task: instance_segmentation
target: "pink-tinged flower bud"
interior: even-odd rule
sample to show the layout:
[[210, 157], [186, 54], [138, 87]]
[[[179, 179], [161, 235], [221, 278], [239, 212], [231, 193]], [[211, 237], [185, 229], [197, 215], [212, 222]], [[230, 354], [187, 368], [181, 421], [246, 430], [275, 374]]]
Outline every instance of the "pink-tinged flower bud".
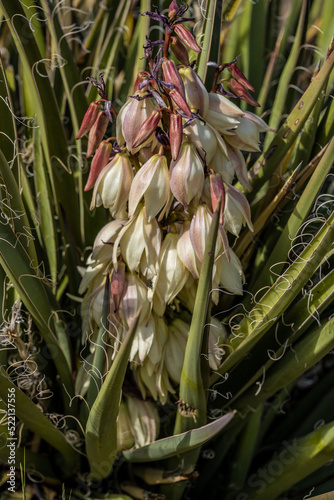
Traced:
[[183, 64], [187, 66], [190, 64], [188, 52], [187, 50], [180, 40], [176, 37], [172, 36], [170, 39], [170, 43], [169, 46], [172, 52], [178, 61]]
[[133, 148], [136, 148], [146, 142], [151, 136], [155, 131], [160, 121], [162, 115], [160, 111], [156, 110], [153, 110], [148, 117], [141, 126], [133, 143]]
[[232, 135], [226, 136], [226, 140], [233, 146], [237, 148], [245, 151], [256, 152], [260, 152], [259, 143], [259, 133], [263, 131], [271, 130], [265, 122], [260, 118], [254, 114], [249, 112], [244, 112], [244, 116], [239, 119], [240, 122], [237, 128], [233, 132], [235, 133]]
[[141, 319], [141, 323], [146, 323], [150, 317], [151, 311], [151, 305], [148, 301], [147, 296], [147, 288], [141, 280], [134, 274], [130, 273], [126, 273], [125, 278], [124, 291], [120, 306], [119, 313], [126, 331], [133, 326], [136, 319], [136, 315], [139, 307], [142, 307]]
[[215, 212], [219, 202], [221, 199], [220, 213], [219, 224], [223, 224], [224, 219], [225, 197], [225, 192], [224, 183], [220, 174], [211, 174], [210, 177], [210, 182], [211, 200], [212, 208], [213, 212]]
[[145, 208], [148, 222], [150, 222], [162, 209], [168, 202], [170, 198], [169, 177], [167, 161], [165, 156], [161, 156], [156, 154], [149, 159], [139, 170], [135, 176], [130, 189], [129, 198], [129, 216], [132, 217], [136, 210], [139, 203], [144, 196], [145, 204]]
[[200, 54], [201, 50], [201, 49], [198, 45], [194, 37], [190, 32], [185, 26], [181, 24], [178, 24], [174, 26], [174, 30], [184, 44], [186, 45], [192, 50]]
[[[136, 148], [133, 145], [139, 131], [142, 125], [149, 116], [152, 111], [156, 110], [150, 98], [146, 98], [139, 100], [134, 97], [129, 99], [121, 109], [117, 117], [116, 124], [116, 132], [117, 142], [121, 147], [125, 144], [129, 151], [133, 154], [137, 153], [139, 149], [152, 143], [156, 145], [156, 140], [154, 136], [151, 137], [145, 142]], [[136, 91], [135, 96], [140, 98], [148, 94], [146, 91]]]
[[174, 62], [175, 61], [165, 59], [162, 64], [163, 75], [164, 81], [168, 82], [173, 84], [175, 89], [179, 90], [178, 91], [182, 96], [184, 100], [186, 99], [185, 94], [184, 84], [181, 76]]
[[226, 82], [229, 87], [235, 95], [254, 107], [260, 107], [260, 104], [253, 98], [242, 84], [233, 78], [226, 81]]
[[115, 309], [113, 312], [115, 312], [118, 310], [123, 293], [125, 284], [125, 264], [121, 262], [118, 265], [117, 270], [113, 269], [112, 275], [110, 281], [110, 289], [113, 300], [113, 302]]
[[106, 132], [109, 121], [108, 117], [106, 115], [104, 111], [100, 111], [96, 120], [94, 124], [90, 130], [88, 138], [88, 143], [86, 157], [88, 158], [95, 152], [102, 140]]
[[182, 142], [183, 134], [182, 122], [182, 118], [180, 114], [174, 112], [170, 116], [170, 128], [169, 133], [171, 152], [172, 158], [174, 161], [177, 160], [180, 150]]
[[224, 254], [220, 257], [221, 261], [220, 278], [220, 284], [228, 291], [233, 294], [242, 295], [243, 293], [242, 285], [244, 281], [244, 277], [240, 261], [234, 252], [229, 248], [230, 260], [227, 260], [226, 254]]
[[159, 257], [159, 273], [155, 292], [159, 297], [161, 301], [165, 306], [173, 300], [185, 284], [188, 278], [189, 272], [185, 267], [178, 255], [177, 248], [178, 241], [180, 236], [174, 233], [168, 233], [163, 241]]
[[225, 191], [226, 195], [225, 202], [224, 225], [225, 229], [230, 232], [236, 236], [238, 236], [240, 232], [243, 225], [247, 224], [250, 230], [253, 231], [254, 229], [251, 221], [251, 217], [250, 208], [247, 200], [245, 196], [237, 189], [233, 186], [229, 184], [225, 183]]
[[236, 65], [237, 64], [230, 64], [227, 68], [229, 72], [235, 80], [239, 83], [245, 88], [255, 93], [255, 89], [253, 87], [246, 78], [244, 74], [242, 72]]
[[168, 17], [171, 19], [175, 16], [177, 12], [179, 7], [178, 6], [176, 0], [172, 0], [172, 1], [169, 6], [168, 11]]
[[97, 179], [95, 185], [93, 192], [91, 204], [91, 209], [102, 204], [106, 208], [110, 209], [112, 216], [116, 217], [126, 202], [128, 197], [132, 181], [134, 176], [131, 163], [128, 156], [124, 153], [118, 153], [112, 160], [111, 162], [104, 167]]
[[90, 171], [86, 185], [84, 191], [90, 190], [94, 185], [98, 177], [102, 170], [107, 164], [109, 161], [110, 156], [112, 152], [112, 144], [107, 141], [102, 141], [95, 154], [93, 159], [91, 163]]
[[198, 111], [201, 116], [205, 115], [208, 109], [209, 103], [209, 95], [202, 81], [193, 69], [189, 67], [182, 67], [184, 68], [179, 68], [179, 72], [184, 82], [187, 103], [188, 103], [190, 108], [196, 112]]
[[89, 105], [88, 109], [85, 114], [81, 125], [76, 137], [76, 141], [77, 140], [83, 137], [91, 128], [94, 124], [98, 116], [100, 108], [100, 104], [97, 102], [93, 102]]
[[174, 88], [169, 91], [169, 94], [171, 98], [172, 98], [174, 102], [188, 117], [192, 118], [192, 113], [186, 101], [177, 89]]
[[192, 145], [185, 142], [181, 145], [181, 149], [177, 160], [172, 160], [170, 168], [170, 187], [173, 194], [178, 201], [186, 208], [195, 196], [199, 198], [202, 192], [204, 181], [204, 174], [202, 161]]

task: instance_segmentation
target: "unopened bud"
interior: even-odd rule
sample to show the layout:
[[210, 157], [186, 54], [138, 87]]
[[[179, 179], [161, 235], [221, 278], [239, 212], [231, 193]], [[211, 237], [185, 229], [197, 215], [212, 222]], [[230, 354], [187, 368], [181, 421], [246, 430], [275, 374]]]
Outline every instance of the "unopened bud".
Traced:
[[254, 92], [256, 91], [253, 87], [242, 72], [236, 65], [237, 64], [232, 64], [228, 66], [227, 67], [227, 68], [233, 78], [239, 82], [243, 87]]
[[256, 107], [260, 107], [260, 104], [253, 98], [242, 84], [233, 78], [226, 81], [226, 82], [229, 87], [234, 93], [235, 95], [249, 104]]
[[90, 171], [86, 185], [84, 191], [90, 190], [94, 185], [100, 173], [104, 167], [108, 164], [110, 156], [112, 152], [112, 144], [107, 141], [102, 141], [96, 152], [96, 153], [91, 163]]
[[77, 140], [81, 138], [91, 129], [95, 122], [98, 116], [100, 108], [100, 106], [98, 102], [93, 102], [89, 105], [88, 109], [85, 114], [81, 125], [76, 137], [76, 141]]
[[108, 117], [106, 115], [103, 111], [100, 111], [96, 120], [93, 126], [90, 130], [88, 138], [88, 144], [86, 157], [88, 158], [95, 152], [103, 138], [105, 134], [109, 121]]
[[183, 64], [187, 66], [190, 64], [188, 52], [184, 45], [183, 44], [177, 37], [173, 36], [172, 36], [170, 40], [170, 42], [169, 46], [175, 57]]
[[180, 114], [176, 113], [172, 113], [170, 116], [170, 134], [169, 132], [170, 140], [170, 144], [172, 158], [175, 162], [178, 157], [182, 142], [183, 133], [182, 126], [182, 118]]
[[154, 133], [160, 121], [161, 117], [161, 112], [154, 109], [143, 123], [140, 128], [133, 143], [132, 148], [136, 148], [148, 140], [150, 136]]
[[191, 118], [192, 118], [192, 113], [186, 101], [176, 88], [173, 89], [169, 91], [169, 93], [174, 102], [185, 114]]
[[178, 10], [178, 6], [176, 0], [172, 0], [172, 1], [169, 6], [168, 11], [168, 16], [170, 19], [174, 17], [175, 17], [176, 13]]
[[175, 89], [177, 89], [184, 99], [185, 99], [185, 90], [183, 81], [181, 76], [177, 69], [175, 64], [174, 61], [170, 60], [164, 60], [162, 64], [163, 74], [164, 80], [173, 84]]
[[192, 50], [198, 53], [202, 52], [196, 41], [194, 37], [190, 32], [185, 26], [181, 24], [176, 24], [178, 25], [174, 26], [174, 30], [184, 44], [186, 45]]

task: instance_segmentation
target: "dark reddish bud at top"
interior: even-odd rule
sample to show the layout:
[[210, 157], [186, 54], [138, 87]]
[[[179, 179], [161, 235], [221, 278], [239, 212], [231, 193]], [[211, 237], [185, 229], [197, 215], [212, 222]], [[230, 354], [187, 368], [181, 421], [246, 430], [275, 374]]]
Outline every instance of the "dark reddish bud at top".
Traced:
[[228, 64], [227, 68], [230, 73], [235, 80], [239, 82], [243, 87], [255, 93], [255, 89], [253, 87], [239, 68], [234, 63], [229, 65]]
[[150, 136], [154, 133], [158, 125], [161, 118], [161, 112], [157, 110], [153, 110], [140, 127], [133, 143], [132, 148], [136, 148], [141, 145], [148, 140]]
[[184, 45], [182, 43], [177, 37], [173, 36], [170, 38], [170, 42], [169, 46], [174, 55], [178, 60], [180, 62], [184, 65], [189, 66], [190, 63], [189, 58], [188, 52]]
[[100, 111], [96, 120], [93, 126], [90, 130], [88, 138], [88, 144], [86, 156], [88, 158], [95, 152], [103, 138], [105, 134], [109, 121], [108, 117], [106, 115], [103, 111]]
[[178, 107], [188, 116], [192, 119], [192, 113], [186, 101], [176, 88], [173, 89], [168, 92], [170, 96]]
[[178, 24], [174, 26], [174, 30], [179, 37], [181, 41], [191, 49], [198, 53], [202, 52], [196, 41], [194, 37], [186, 27], [181, 24]]
[[91, 163], [90, 171], [89, 175], [84, 191], [90, 190], [94, 185], [100, 173], [104, 167], [108, 164], [110, 156], [112, 152], [112, 145], [107, 141], [102, 141], [96, 152], [96, 153]]
[[236, 96], [240, 98], [249, 104], [256, 107], [260, 107], [260, 105], [249, 93], [245, 88], [243, 85], [233, 78], [232, 79], [226, 80], [226, 83]]
[[94, 124], [98, 116], [98, 115], [100, 108], [99, 102], [93, 102], [89, 105], [88, 109], [85, 114], [80, 128], [76, 137], [76, 141], [77, 140], [83, 137], [91, 128]]
[[171, 60], [169, 60], [165, 59], [162, 64], [163, 73], [164, 81], [168, 82], [173, 84], [174, 86], [182, 96], [185, 100], [185, 90], [183, 81], [181, 76], [176, 67], [175, 63]]
[[182, 126], [182, 118], [180, 114], [174, 112], [170, 116], [170, 131], [169, 135], [170, 137], [170, 143], [172, 159], [176, 161], [178, 157], [182, 142], [183, 133]]
[[220, 199], [221, 199], [220, 215], [219, 219], [219, 223], [223, 225], [224, 219], [225, 195], [225, 189], [223, 181], [221, 176], [218, 172], [210, 175], [210, 184], [211, 198], [212, 208], [213, 212], [215, 212], [219, 203]]
[[177, 4], [176, 0], [172, 0], [171, 4], [169, 5], [168, 12], [168, 16], [171, 20], [175, 16], [179, 8]]

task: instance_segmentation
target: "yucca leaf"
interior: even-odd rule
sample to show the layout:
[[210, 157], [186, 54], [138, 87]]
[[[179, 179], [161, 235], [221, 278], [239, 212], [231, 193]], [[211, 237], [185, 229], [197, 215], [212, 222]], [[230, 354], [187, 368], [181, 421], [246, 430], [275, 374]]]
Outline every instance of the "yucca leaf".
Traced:
[[122, 386], [128, 362], [132, 341], [136, 332], [139, 323], [140, 309], [136, 314], [136, 319], [133, 326], [128, 332], [112, 365], [89, 414], [86, 427], [86, 449], [88, 460], [90, 465], [91, 477], [94, 481], [107, 477], [111, 471], [116, 457], [117, 449], [117, 431], [116, 422], [119, 408]]
[[58, 318], [59, 314], [59, 308], [49, 287], [45, 282], [43, 277], [35, 266], [31, 266], [31, 260], [21, 242], [21, 238], [15, 234], [9, 224], [4, 225], [0, 225], [0, 262], [7, 275], [14, 286], [16, 291], [32, 316], [34, 321], [53, 356], [54, 362], [58, 372], [61, 382], [68, 393], [63, 397], [68, 410], [69, 402], [68, 394], [73, 395], [73, 382], [70, 369], [71, 364], [68, 340], [64, 334], [63, 326]]
[[247, 390], [238, 400], [235, 405], [236, 409], [251, 407], [255, 407], [276, 392], [295, 380], [311, 367], [323, 358], [334, 346], [334, 337], [332, 333], [334, 326], [334, 319], [330, 319], [325, 324], [314, 329], [305, 335], [293, 346], [293, 350], [287, 351], [280, 360], [273, 364], [268, 372], [259, 392], [255, 397], [254, 392], [254, 386]]
[[155, 441], [155, 442], [140, 448], [131, 450], [123, 451], [122, 453], [125, 459], [130, 462], [145, 462], [161, 460], [183, 454], [192, 450], [198, 449], [205, 443], [211, 439], [216, 435], [231, 421], [235, 414], [235, 412], [231, 412], [217, 419], [210, 423], [196, 429], [186, 431], [186, 432]]
[[[249, 486], [243, 490], [243, 495], [249, 495], [245, 498], [260, 500], [275, 500], [283, 492], [322, 466], [331, 461], [334, 451], [334, 423], [332, 422], [314, 431], [306, 436], [286, 444], [284, 448], [277, 453], [275, 457], [261, 468], [270, 476], [270, 481], [265, 481], [255, 472], [252, 482], [253, 487]], [[270, 472], [280, 470], [279, 474]]]
[[[238, 328], [238, 337], [233, 335], [227, 340], [227, 344], [231, 346], [231, 353], [223, 362], [219, 370], [220, 375], [226, 373], [241, 360], [277, 320], [294, 299], [317, 268], [327, 252], [333, 240], [334, 234], [334, 212], [321, 228], [310, 244], [306, 247], [293, 264], [287, 269], [283, 275], [278, 277], [274, 285], [267, 291], [248, 315], [241, 322]], [[218, 380], [218, 375], [212, 375], [212, 382]]]
[[330, 171], [334, 154], [334, 140], [332, 140], [309, 181], [300, 198], [273, 250], [263, 266], [260, 274], [251, 286], [251, 290], [254, 294], [263, 287], [274, 282], [275, 276], [269, 271], [273, 265], [276, 275], [282, 272], [284, 265], [284, 260], [287, 259], [291, 246], [291, 242], [295, 237], [297, 233], [307, 216], [329, 171]]
[[[305, 33], [305, 24], [307, 21], [307, 1], [303, 0], [301, 10], [299, 16], [299, 20], [293, 44], [279, 80], [278, 88], [275, 94], [275, 100], [270, 115], [269, 126], [274, 130], [279, 128], [280, 123], [287, 97], [290, 82], [295, 69], [300, 49], [303, 42], [303, 36]], [[269, 131], [266, 135], [265, 144], [266, 149], [274, 135], [274, 132]]]
[[251, 171], [251, 176], [253, 180], [253, 197], [257, 193], [262, 185], [270, 178], [293, 144], [299, 132], [300, 132], [313, 108], [323, 88], [324, 84], [332, 71], [334, 62], [334, 45], [330, 47], [322, 67], [283, 124], [278, 131], [275, 137], [256, 162]]
[[[41, 133], [41, 138], [54, 198], [56, 205], [61, 204], [66, 212], [73, 214], [73, 219], [78, 220], [78, 207], [73, 179], [68, 172], [68, 153], [66, 139], [60, 114], [52, 87], [48, 77], [42, 71], [44, 62], [40, 53], [29, 22], [26, 18], [19, 0], [1, 0], [0, 9], [4, 14], [20, 58], [26, 82], [34, 99], [37, 118]], [[77, 223], [72, 228], [78, 242], [80, 240], [80, 232]]]
[[11, 381], [6, 373], [1, 370], [0, 375], [0, 396], [3, 401], [7, 401], [8, 395], [11, 392], [15, 393], [15, 410], [16, 416], [24, 425], [43, 439], [62, 454], [62, 469], [64, 476], [70, 476], [78, 465], [78, 454], [67, 441], [65, 435], [61, 433], [41, 411], [38, 407], [29, 400]]
[[206, 4], [206, 12], [203, 23], [202, 35], [203, 35], [201, 46], [202, 52], [198, 55], [197, 62], [197, 73], [203, 81], [209, 91], [211, 90], [213, 78], [213, 70], [210, 75], [210, 69], [207, 65], [208, 61], [219, 62], [220, 32], [222, 9], [221, 3], [216, 0], [209, 0]]

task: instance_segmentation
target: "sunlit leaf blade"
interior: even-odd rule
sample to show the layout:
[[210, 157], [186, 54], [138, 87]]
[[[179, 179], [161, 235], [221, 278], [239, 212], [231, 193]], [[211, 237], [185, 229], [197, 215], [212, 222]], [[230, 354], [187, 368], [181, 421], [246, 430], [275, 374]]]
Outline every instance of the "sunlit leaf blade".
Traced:
[[111, 470], [116, 457], [117, 447], [117, 433], [116, 422], [119, 408], [122, 386], [128, 362], [132, 342], [138, 326], [140, 314], [139, 310], [134, 324], [127, 334], [112, 365], [90, 412], [86, 427], [86, 450], [90, 468], [92, 480], [98, 480], [107, 477]]
[[[303, 35], [305, 31], [305, 27], [307, 8], [307, 1], [303, 0], [302, 7], [299, 16], [299, 20], [296, 32], [294, 37], [294, 41], [290, 51], [288, 59], [285, 64], [281, 75], [279, 81], [278, 87], [275, 96], [275, 100], [270, 115], [269, 126], [276, 131], [279, 127], [287, 96], [290, 81], [294, 72], [302, 42]], [[274, 135], [274, 132], [269, 131], [266, 135], [265, 148], [268, 146]]]
[[[67, 213], [73, 213], [73, 217], [78, 214], [78, 206], [75, 194], [75, 188], [73, 179], [68, 172], [68, 153], [66, 139], [62, 122], [55, 96], [44, 66], [43, 60], [34, 37], [34, 34], [28, 21], [25, 17], [21, 4], [18, 0], [5, 0], [0, 2], [0, 7], [6, 17], [8, 26], [19, 54], [27, 84], [35, 101], [35, 109], [41, 133], [41, 138], [46, 160], [55, 202], [61, 204]], [[80, 240], [79, 229], [75, 224], [72, 229], [78, 242]]]
[[216, 0], [208, 0], [206, 6], [205, 15], [203, 23], [201, 45], [202, 52], [198, 55], [197, 62], [197, 73], [203, 81], [209, 90], [211, 90], [213, 78], [213, 72], [212, 68], [208, 68], [207, 63], [210, 61], [219, 62], [219, 55], [220, 39], [219, 41], [221, 23], [222, 9], [221, 3]]
[[[287, 269], [283, 275], [278, 277], [274, 285], [267, 291], [248, 315], [241, 322], [238, 329], [238, 337], [232, 335], [228, 342], [230, 355], [223, 361], [218, 373], [223, 374], [229, 370], [232, 366], [236, 365], [269, 329], [281, 315], [294, 299], [317, 268], [324, 257], [333, 241], [334, 235], [334, 212], [321, 228], [312, 241], [297, 258], [295, 262]], [[212, 381], [217, 381], [217, 375], [212, 375]]]
[[[264, 465], [262, 469], [268, 473], [271, 470], [278, 470], [278, 463], [280, 474], [270, 475], [271, 480], [266, 482], [255, 472], [253, 478], [254, 482], [242, 491], [248, 498], [256, 500], [275, 500], [279, 495], [310, 474], [333, 459], [334, 447], [334, 423], [332, 422], [323, 426], [304, 437], [293, 441], [292, 443], [286, 443], [285, 448], [281, 449], [271, 461]], [[276, 467], [273, 465], [275, 461]]]
[[291, 242], [295, 237], [297, 233], [307, 216], [327, 175], [331, 168], [334, 155], [334, 140], [332, 140], [329, 145], [325, 153], [309, 181], [300, 198], [272, 252], [263, 266], [260, 274], [252, 286], [253, 294], [263, 287], [274, 282], [275, 276], [270, 271], [271, 267], [274, 266], [274, 271], [276, 275], [281, 273], [284, 266], [284, 260], [287, 259], [291, 246]]
[[253, 192], [255, 195], [263, 183], [271, 177], [277, 167], [289, 150], [312, 110], [317, 99], [325, 83], [333, 68], [334, 60], [334, 47], [331, 46], [322, 67], [302, 96], [279, 130], [274, 138], [256, 162], [251, 171], [251, 176], [253, 180]]
[[7, 401], [9, 395], [14, 388], [15, 396], [15, 410], [16, 416], [24, 425], [43, 439], [62, 454], [62, 458], [63, 464], [62, 468], [64, 476], [70, 476], [78, 465], [78, 454], [67, 441], [65, 435], [51, 423], [35, 404], [34, 404], [11, 382], [6, 373], [0, 371], [0, 396], [3, 401]]
[[314, 329], [301, 338], [297, 343], [293, 345], [293, 349], [286, 352], [283, 357], [272, 366], [268, 372], [259, 392], [255, 397], [255, 392], [253, 387], [246, 391], [236, 403], [236, 408], [243, 408], [256, 406], [276, 392], [286, 386], [304, 373], [308, 369], [319, 361], [334, 348], [334, 338], [333, 333], [334, 323], [334, 319], [330, 319], [325, 324]]
[[179, 434], [155, 441], [155, 442], [140, 448], [121, 452], [128, 462], [146, 462], [160, 460], [180, 455], [194, 449], [197, 449], [217, 434], [231, 421], [235, 414], [235, 412], [231, 412], [218, 419], [197, 429], [189, 430], [183, 433]]

